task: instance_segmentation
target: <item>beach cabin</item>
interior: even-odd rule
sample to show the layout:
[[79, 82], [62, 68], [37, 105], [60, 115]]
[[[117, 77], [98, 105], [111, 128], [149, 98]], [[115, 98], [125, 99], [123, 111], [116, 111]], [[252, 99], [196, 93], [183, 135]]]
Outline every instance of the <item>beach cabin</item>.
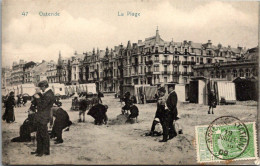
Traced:
[[24, 95], [33, 96], [36, 92], [36, 88], [34, 84], [23, 84], [19, 86], [20, 88], [20, 94]]

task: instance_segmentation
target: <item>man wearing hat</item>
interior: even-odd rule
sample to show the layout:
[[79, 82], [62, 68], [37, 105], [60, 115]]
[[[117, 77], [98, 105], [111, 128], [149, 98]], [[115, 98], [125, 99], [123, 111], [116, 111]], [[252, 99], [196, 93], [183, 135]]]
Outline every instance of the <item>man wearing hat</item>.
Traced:
[[171, 85], [168, 85], [169, 90], [169, 94], [167, 100], [166, 99], [166, 104], [168, 108], [169, 112], [168, 118], [169, 126], [169, 139], [175, 138], [173, 137], [177, 136], [177, 133], [175, 127], [173, 124], [173, 122], [174, 122], [180, 118], [176, 117], [178, 116], [177, 105], [178, 98], [176, 93], [175, 90], [175, 85], [173, 84], [169, 84]]
[[37, 111], [35, 115], [35, 121], [37, 128], [36, 136], [37, 142], [37, 149], [36, 151], [31, 153], [32, 154], [36, 154], [36, 156], [49, 155], [50, 153], [50, 140], [48, 132], [48, 128], [47, 125], [50, 120], [50, 112], [53, 105], [55, 101], [55, 97], [53, 91], [50, 89], [47, 81], [42, 81], [38, 83], [38, 87], [40, 88], [42, 92], [42, 96], [40, 98], [40, 95], [36, 94], [33, 96], [37, 99], [39, 99], [39, 101], [37, 104]]

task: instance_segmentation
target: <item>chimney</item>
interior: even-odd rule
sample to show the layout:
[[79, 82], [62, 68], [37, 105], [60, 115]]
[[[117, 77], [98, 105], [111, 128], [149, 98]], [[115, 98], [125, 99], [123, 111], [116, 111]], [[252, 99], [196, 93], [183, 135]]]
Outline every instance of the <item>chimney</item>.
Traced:
[[192, 41], [189, 41], [189, 45], [192, 45]]
[[138, 40], [138, 44], [141, 44], [142, 42], [142, 40]]
[[208, 43], [211, 43], [211, 40], [208, 40]]
[[42, 59], [42, 63], [45, 63], [47, 61], [43, 60]]

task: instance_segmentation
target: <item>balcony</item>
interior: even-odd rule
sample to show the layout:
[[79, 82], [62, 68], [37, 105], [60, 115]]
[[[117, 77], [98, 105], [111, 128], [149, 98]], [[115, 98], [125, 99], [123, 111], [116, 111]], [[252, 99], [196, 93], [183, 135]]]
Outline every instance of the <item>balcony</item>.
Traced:
[[161, 61], [157, 60], [154, 60], [154, 63], [159, 63]]
[[190, 65], [191, 63], [191, 61], [182, 61], [182, 65]]
[[175, 72], [174, 70], [173, 75], [174, 76], [178, 76], [182, 73], [179, 72]]
[[152, 75], [154, 73], [150, 71], [149, 71], [145, 73], [147, 74], [145, 75]]
[[185, 76], [193, 76], [194, 74], [194, 72], [182, 72], [182, 75]]
[[189, 62], [192, 64], [190, 65], [195, 65], [197, 63], [194, 61]]
[[185, 76], [189, 76], [189, 72], [182, 72], [182, 75]]
[[132, 66], [138, 66], [139, 65], [138, 62], [134, 62], [133, 64], [132, 62]]
[[171, 64], [171, 61], [169, 60], [162, 60], [162, 64]]
[[148, 65], [152, 65], [153, 63], [153, 61], [151, 60], [145, 61], [145, 64]]
[[161, 73], [164, 75], [170, 75], [172, 73], [169, 71], [162, 71]]
[[175, 64], [179, 65], [180, 63], [180, 61], [178, 60], [173, 60], [172, 63]]

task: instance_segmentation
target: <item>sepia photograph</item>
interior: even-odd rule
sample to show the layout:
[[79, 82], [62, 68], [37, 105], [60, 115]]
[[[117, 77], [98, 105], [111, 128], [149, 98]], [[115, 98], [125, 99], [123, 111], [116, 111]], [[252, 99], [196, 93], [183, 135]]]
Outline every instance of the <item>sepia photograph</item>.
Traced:
[[1, 4], [2, 30], [2, 38], [1, 95], [2, 165], [157, 165], [260, 165], [259, 146], [259, 71], [259, 2], [255, 1], [189, 0], [38, 0], [3, 0]]

